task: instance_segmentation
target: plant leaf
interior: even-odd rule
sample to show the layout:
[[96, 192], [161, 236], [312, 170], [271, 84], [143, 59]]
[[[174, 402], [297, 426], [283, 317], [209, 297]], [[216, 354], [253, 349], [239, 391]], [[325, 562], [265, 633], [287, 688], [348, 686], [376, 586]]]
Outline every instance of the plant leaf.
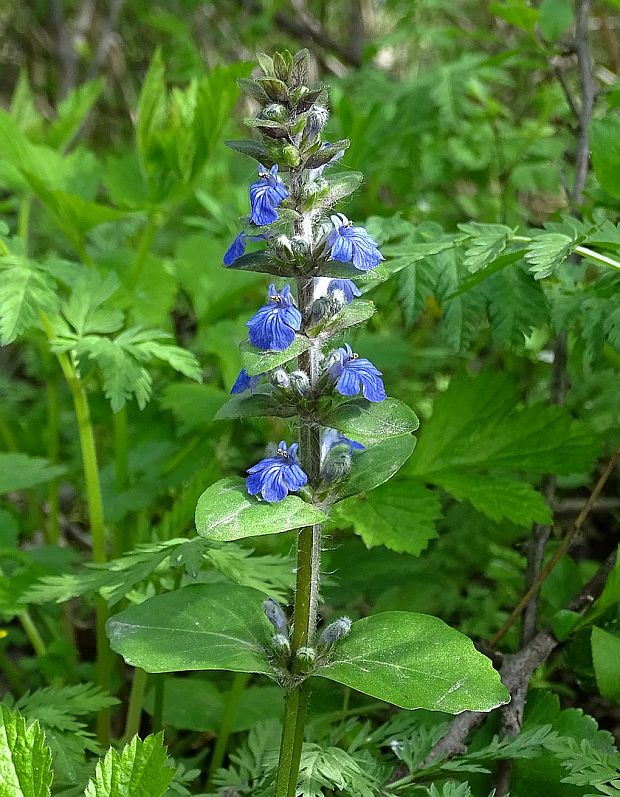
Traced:
[[113, 749], [108, 750], [104, 758], [97, 763], [95, 774], [86, 787], [85, 797], [148, 797], [163, 797], [174, 776], [175, 770], [169, 763], [162, 733], [155, 735], [149, 735], [142, 741], [136, 736], [123, 749], [120, 753]]
[[106, 626], [112, 649], [124, 658], [127, 663], [153, 673], [193, 670], [223, 670], [258, 673], [269, 675], [273, 672], [264, 649], [269, 645], [273, 629], [261, 609], [265, 594], [251, 588], [224, 583], [188, 585], [177, 591], [153, 597], [110, 618]]
[[329, 412], [324, 419], [324, 425], [336, 429], [366, 446], [372, 446], [387, 439], [411, 433], [417, 430], [419, 426], [419, 420], [413, 411], [408, 406], [396, 399], [388, 398], [381, 402], [371, 403], [362, 399], [357, 399], [353, 401], [339, 406]]
[[44, 733], [36, 721], [27, 727], [25, 718], [16, 713], [11, 712], [6, 706], [0, 706], [0, 797], [49, 797], [53, 777], [51, 752], [46, 742]]
[[327, 516], [320, 510], [295, 495], [290, 495], [276, 504], [268, 504], [248, 494], [244, 478], [230, 477], [221, 480], [212, 485], [200, 496], [196, 509], [195, 521], [198, 534], [208, 540], [226, 541], [283, 532], [311, 525], [323, 523]]
[[26, 489], [53, 479], [65, 472], [65, 468], [62, 466], [49, 464], [44, 458], [32, 457], [23, 453], [0, 453], [0, 494]]
[[317, 669], [315, 675], [338, 682], [376, 698], [407, 709], [422, 708], [456, 714], [466, 710], [488, 711], [507, 702], [511, 698], [489, 660], [475, 649], [470, 640], [435, 617], [407, 612], [386, 612], [356, 621], [352, 626], [349, 636], [337, 643], [331, 660]]

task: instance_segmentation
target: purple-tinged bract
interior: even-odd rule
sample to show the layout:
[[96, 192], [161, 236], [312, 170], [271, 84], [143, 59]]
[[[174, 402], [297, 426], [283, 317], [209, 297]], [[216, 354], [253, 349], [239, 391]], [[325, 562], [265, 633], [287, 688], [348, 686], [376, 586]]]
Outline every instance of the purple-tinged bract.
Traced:
[[275, 285], [271, 284], [268, 290], [268, 303], [261, 307], [253, 317], [246, 324], [249, 331], [248, 336], [251, 343], [261, 350], [283, 351], [291, 345], [295, 338], [295, 334], [301, 327], [302, 317], [300, 312], [294, 304], [289, 285], [284, 286], [280, 292], [276, 290]]
[[297, 491], [307, 483], [308, 477], [301, 468], [297, 456], [298, 444], [294, 443], [288, 449], [285, 442], [281, 440], [275, 456], [267, 457], [247, 470], [246, 484], [249, 495], [261, 495], [267, 502], [274, 503], [281, 501], [291, 492]]
[[380, 252], [376, 243], [363, 227], [356, 226], [343, 214], [335, 214], [330, 217], [335, 228], [328, 234], [326, 242], [329, 249], [331, 259], [346, 263], [351, 261], [356, 269], [363, 271], [372, 270], [384, 259]]
[[329, 376], [336, 384], [336, 390], [343, 396], [352, 397], [362, 392], [363, 396], [371, 402], [380, 402], [386, 398], [386, 394], [380, 371], [366, 358], [360, 358], [358, 354], [353, 352], [349, 344], [332, 352], [328, 359], [327, 368]]
[[278, 214], [275, 208], [279, 206], [283, 200], [289, 196], [289, 191], [278, 176], [278, 165], [274, 164], [269, 171], [261, 164], [259, 168], [259, 179], [250, 185], [249, 191], [251, 208], [250, 221], [259, 226], [271, 224], [278, 219]]

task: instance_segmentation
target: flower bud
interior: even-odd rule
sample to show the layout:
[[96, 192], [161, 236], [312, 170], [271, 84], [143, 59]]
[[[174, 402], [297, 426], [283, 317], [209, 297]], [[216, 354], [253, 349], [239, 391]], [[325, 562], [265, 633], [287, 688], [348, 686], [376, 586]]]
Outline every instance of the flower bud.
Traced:
[[352, 461], [352, 455], [350, 447], [346, 444], [341, 444], [331, 448], [326, 457], [321, 469], [322, 480], [326, 485], [343, 479], [348, 473], [351, 467]]
[[287, 636], [283, 634], [275, 634], [271, 641], [273, 655], [278, 662], [285, 665], [289, 662], [291, 651], [290, 642]]
[[269, 373], [269, 378], [272, 384], [277, 387], [284, 389], [289, 388], [291, 383], [290, 377], [288, 373], [285, 369], [281, 368], [276, 368]]
[[285, 235], [279, 235], [271, 240], [273, 248], [276, 254], [283, 259], [287, 260], [292, 256], [293, 252], [290, 239]]
[[321, 322], [326, 321], [338, 314], [346, 304], [343, 292], [335, 291], [330, 294], [316, 299], [312, 307], [309, 323], [313, 326]]
[[310, 647], [301, 647], [297, 652], [296, 657], [296, 661], [303, 673], [304, 672], [308, 672], [314, 665], [316, 658], [316, 652], [314, 648]]
[[347, 637], [350, 631], [352, 623], [349, 617], [343, 616], [326, 627], [323, 631], [319, 639], [319, 644], [324, 647], [329, 648], [337, 642]]
[[287, 619], [279, 604], [273, 598], [267, 598], [263, 604], [263, 610], [267, 618], [278, 634], [282, 634], [288, 636], [289, 631]]
[[308, 391], [310, 387], [309, 377], [304, 371], [300, 370], [292, 371], [289, 377], [290, 381], [290, 386], [296, 390], [301, 395], [305, 395]]
[[294, 236], [291, 240], [292, 253], [296, 256], [306, 257], [309, 253], [309, 245], [307, 241], [303, 238], [298, 236]]
[[329, 115], [327, 108], [319, 105], [314, 105], [308, 113], [304, 134], [305, 143], [308, 145], [314, 143], [327, 122]]
[[262, 117], [269, 120], [279, 122], [286, 122], [290, 119], [286, 107], [278, 103], [272, 103], [264, 108], [261, 114]]

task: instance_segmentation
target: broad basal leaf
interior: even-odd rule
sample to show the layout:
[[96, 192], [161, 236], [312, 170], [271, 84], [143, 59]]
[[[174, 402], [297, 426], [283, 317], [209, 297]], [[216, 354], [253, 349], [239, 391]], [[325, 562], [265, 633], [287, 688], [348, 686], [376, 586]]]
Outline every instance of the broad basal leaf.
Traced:
[[110, 618], [106, 627], [112, 649], [124, 658], [127, 663], [153, 673], [193, 670], [224, 670], [270, 674], [271, 670], [265, 651], [270, 642], [273, 630], [262, 609], [265, 594], [251, 588], [223, 583], [189, 585], [173, 592], [153, 597]]
[[148, 736], [143, 741], [136, 736], [123, 749], [120, 753], [113, 749], [109, 750], [103, 759], [98, 762], [94, 776], [86, 787], [85, 797], [163, 797], [174, 775], [175, 769], [168, 760], [162, 733]]
[[407, 612], [387, 612], [365, 618], [353, 623], [349, 637], [336, 644], [331, 661], [315, 670], [316, 675], [338, 682], [376, 698], [407, 709], [422, 708], [456, 714], [466, 710], [488, 711], [509, 701], [509, 695], [489, 660], [477, 651], [470, 640], [435, 617]]
[[27, 727], [26, 720], [17, 713], [12, 713], [6, 706], [0, 706], [0, 797], [49, 797], [53, 777], [51, 752], [45, 741], [45, 736], [37, 721]]
[[282, 532], [324, 522], [326, 518], [325, 513], [296, 496], [290, 495], [276, 504], [268, 504], [248, 494], [244, 478], [230, 477], [219, 481], [209, 487], [201, 496], [198, 501], [195, 518], [197, 531], [201, 536], [211, 540], [225, 541]]

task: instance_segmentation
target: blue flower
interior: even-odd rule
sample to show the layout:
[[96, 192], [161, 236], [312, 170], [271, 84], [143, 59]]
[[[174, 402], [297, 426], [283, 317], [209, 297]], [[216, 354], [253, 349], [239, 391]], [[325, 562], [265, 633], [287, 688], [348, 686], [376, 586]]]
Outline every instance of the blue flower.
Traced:
[[257, 386], [263, 374], [255, 375], [249, 375], [244, 367], [239, 373], [230, 391], [231, 394], [237, 394], [242, 393], [247, 390], [251, 390]]
[[278, 176], [278, 164], [274, 164], [269, 171], [260, 163], [259, 168], [259, 180], [251, 184], [249, 191], [251, 207], [250, 221], [257, 225], [262, 226], [275, 222], [278, 218], [278, 214], [275, 209], [285, 199], [289, 196], [289, 191]]
[[362, 271], [367, 271], [373, 269], [384, 259], [379, 250], [377, 245], [363, 227], [357, 227], [343, 214], [337, 214], [330, 217], [335, 228], [328, 234], [326, 242], [331, 254], [331, 259], [346, 263], [352, 261], [355, 268]]
[[360, 451], [365, 450], [365, 446], [360, 443], [349, 438], [337, 430], [330, 428], [325, 428], [321, 435], [321, 462], [325, 461], [330, 453], [333, 449], [341, 446], [345, 447], [349, 455]]
[[344, 298], [347, 304], [351, 304], [354, 298], [362, 295], [360, 290], [357, 287], [353, 281], [346, 279], [331, 279], [327, 291], [328, 294], [332, 294], [336, 291], [340, 291], [344, 294]]
[[246, 247], [246, 241], [254, 241], [265, 240], [265, 236], [261, 234], [255, 236], [249, 235], [242, 231], [236, 237], [224, 255], [223, 261], [226, 266], [230, 266], [240, 257], [245, 253]]
[[275, 286], [271, 284], [268, 290], [268, 303], [261, 307], [253, 317], [246, 324], [249, 330], [249, 341], [259, 349], [281, 351], [289, 347], [295, 339], [295, 332], [301, 328], [302, 315], [293, 302], [289, 285], [285, 286], [280, 292], [276, 291]]
[[345, 344], [344, 348], [340, 348], [331, 353], [327, 362], [327, 369], [329, 377], [335, 382], [337, 391], [342, 395], [350, 397], [357, 395], [361, 390], [364, 397], [373, 402], [378, 402], [386, 399], [386, 394], [380, 371], [368, 360], [353, 352], [349, 344]]
[[308, 477], [300, 467], [297, 455], [298, 444], [292, 444], [288, 450], [285, 441], [280, 441], [276, 455], [264, 459], [247, 470], [248, 476], [246, 480], [247, 491], [251, 495], [261, 494], [264, 499], [271, 503], [278, 502], [284, 499], [288, 493], [297, 491], [307, 483]]

